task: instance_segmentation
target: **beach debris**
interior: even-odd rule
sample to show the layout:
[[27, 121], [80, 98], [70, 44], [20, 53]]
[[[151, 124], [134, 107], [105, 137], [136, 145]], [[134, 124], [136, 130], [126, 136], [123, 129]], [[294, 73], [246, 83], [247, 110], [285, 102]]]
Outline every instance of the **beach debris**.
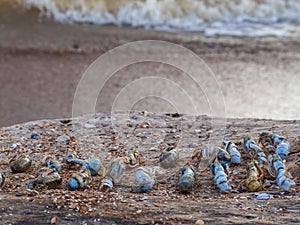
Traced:
[[32, 162], [30, 158], [28, 156], [24, 155], [14, 155], [12, 159], [9, 161], [10, 167], [13, 173], [21, 173], [26, 171], [30, 167]]
[[251, 153], [253, 151], [255, 152], [258, 158], [258, 163], [259, 165], [264, 164], [267, 162], [266, 156], [263, 150], [249, 137], [245, 137], [244, 140], [244, 147]]
[[3, 173], [1, 171], [0, 173], [0, 189], [3, 185], [4, 186], [5, 181], [5, 177]]
[[140, 156], [138, 151], [136, 150], [131, 150], [126, 152], [126, 157], [124, 158], [124, 162], [130, 166], [128, 167], [135, 167], [139, 165], [140, 163]]
[[155, 174], [155, 168], [147, 167], [140, 167], [136, 169], [135, 174], [135, 183], [132, 187], [133, 190], [137, 192], [146, 192], [152, 189], [155, 183], [155, 178], [154, 180]]
[[70, 179], [69, 178], [68, 184], [68, 188], [71, 190], [82, 189], [86, 188], [89, 183], [90, 183], [91, 179], [91, 173], [89, 169], [87, 167], [79, 172], [74, 173]]
[[103, 181], [100, 186], [100, 190], [105, 191], [107, 191], [113, 188], [113, 186], [121, 180], [124, 176], [124, 174], [125, 166], [122, 158], [115, 158], [111, 163]]
[[210, 165], [213, 176], [214, 174], [214, 179], [218, 188], [219, 188], [220, 192], [223, 193], [229, 192], [231, 189], [231, 188], [228, 184], [228, 177], [224, 170], [224, 169], [221, 163], [216, 159], [215, 159], [214, 163], [213, 163]]
[[53, 189], [57, 188], [61, 185], [62, 181], [62, 179], [58, 172], [55, 168], [42, 167], [40, 171], [40, 174], [38, 178], [34, 180], [30, 180], [28, 184], [28, 188], [31, 189], [43, 190], [44, 189]]
[[253, 192], [257, 191], [261, 191], [263, 187], [262, 184], [263, 174], [264, 176], [263, 171], [261, 167], [256, 160], [252, 160], [251, 162], [247, 164], [247, 173], [246, 186], [248, 191]]
[[286, 138], [282, 136], [280, 136], [276, 134], [272, 134], [265, 132], [264, 132], [260, 134], [259, 141], [263, 147], [274, 150], [276, 154], [278, 154], [281, 158], [282, 160], [286, 159], [286, 158], [290, 152], [290, 145]]
[[62, 172], [61, 171], [61, 165], [59, 161], [53, 158], [49, 155], [47, 155], [43, 158], [42, 162], [42, 166], [50, 168], [55, 168], [58, 173]]
[[268, 155], [268, 170], [271, 175], [271, 176], [276, 177], [276, 182], [279, 187], [287, 191], [291, 188], [291, 186], [295, 185], [295, 183], [292, 179], [292, 178], [291, 174], [287, 171], [285, 167], [284, 162], [278, 154]]
[[182, 193], [187, 193], [191, 192], [194, 184], [195, 176], [195, 170], [193, 166], [189, 165], [185, 165], [184, 167], [180, 169], [179, 174], [178, 184], [179, 188]]
[[223, 149], [230, 153], [231, 162], [234, 164], [240, 164], [241, 162], [241, 156], [240, 152], [239, 152], [237, 147], [234, 143], [229, 141], [230, 140], [224, 140], [223, 145]]

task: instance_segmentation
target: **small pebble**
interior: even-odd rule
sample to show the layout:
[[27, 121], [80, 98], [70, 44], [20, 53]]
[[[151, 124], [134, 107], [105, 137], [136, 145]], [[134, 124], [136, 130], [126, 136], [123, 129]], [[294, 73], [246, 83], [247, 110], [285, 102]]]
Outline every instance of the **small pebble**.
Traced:
[[269, 198], [273, 195], [266, 193], [260, 193], [258, 194], [257, 195], [257, 199], [260, 200], [266, 200], [271, 199]]
[[16, 196], [19, 197], [23, 196], [23, 193], [22, 192], [18, 192], [17, 191]]
[[194, 225], [204, 225], [204, 221], [199, 219], [199, 220], [196, 221]]
[[50, 222], [52, 224], [56, 224], [57, 220], [56, 217], [53, 217]]
[[70, 137], [66, 135], [63, 135], [59, 137], [56, 139], [56, 142], [60, 143], [61, 142], [69, 141], [70, 139]]
[[37, 133], [32, 133], [31, 135], [31, 139], [36, 139], [40, 137], [41, 136]]
[[95, 125], [89, 124], [85, 124], [85, 128], [87, 129], [91, 129], [95, 128]]

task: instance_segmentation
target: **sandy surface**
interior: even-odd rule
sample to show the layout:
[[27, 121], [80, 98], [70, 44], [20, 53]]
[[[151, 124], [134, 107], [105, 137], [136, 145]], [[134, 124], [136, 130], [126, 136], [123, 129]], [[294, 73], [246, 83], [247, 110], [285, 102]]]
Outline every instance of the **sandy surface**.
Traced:
[[[275, 38], [271, 37], [261, 38], [203, 37], [200, 33], [188, 33], [180, 32], [172, 33], [130, 28], [119, 28], [111, 26], [75, 25], [63, 25], [39, 18], [36, 13], [17, 10], [6, 7], [1, 7], [0, 18], [0, 97], [0, 125], [4, 126], [37, 119], [70, 117], [72, 113], [72, 105], [75, 92], [83, 73], [94, 60], [107, 51], [117, 46], [137, 40], [164, 40], [180, 44], [192, 50], [204, 60], [214, 73], [225, 99], [226, 117], [249, 117], [283, 119], [294, 119], [299, 118], [300, 54], [300, 44], [298, 39]], [[96, 108], [97, 112], [110, 112], [115, 99], [123, 88], [138, 78], [150, 76], [158, 76], [167, 78], [175, 82], [192, 96], [199, 99], [199, 106], [198, 114], [211, 114], [204, 94], [194, 93], [195, 86], [186, 74], [170, 66], [157, 63], [144, 62], [132, 65], [122, 69], [114, 74], [105, 84], [99, 96]], [[173, 106], [161, 99], [150, 97], [135, 103], [133, 108], [138, 110], [159, 111], [176, 111]], [[215, 87], [210, 84], [203, 84], [208, 89], [214, 90]], [[180, 60], [185, 61], [185, 54], [178, 53]], [[126, 58], [128, 52], [122, 52], [123, 56]], [[161, 48], [156, 54], [164, 53]], [[137, 48], [135, 54], [141, 54]]]
[[[209, 169], [202, 172], [196, 171], [196, 180], [193, 190], [190, 194], [181, 194], [177, 188], [178, 170], [188, 162], [192, 163], [191, 158], [194, 150], [205, 145], [220, 146], [224, 136], [224, 128], [213, 127], [211, 123], [212, 118], [204, 116], [193, 117], [186, 115], [168, 115], [138, 112], [132, 112], [126, 120], [119, 120], [113, 123], [113, 118], [106, 114], [98, 114], [94, 117], [87, 117], [70, 120], [43, 120], [2, 128], [0, 132], [1, 143], [0, 168], [7, 180], [4, 187], [0, 191], [0, 217], [3, 224], [48, 224], [55, 217], [58, 224], [96, 224], [100, 222], [107, 224], [193, 224], [197, 221], [207, 224], [296, 224], [300, 223], [299, 212], [299, 183], [300, 179], [299, 160], [299, 121], [283, 121], [248, 119], [232, 119], [226, 122], [226, 136], [236, 143], [242, 155], [242, 163], [237, 166], [231, 165], [231, 172], [229, 176], [229, 183], [234, 190], [228, 194], [220, 194], [214, 182]], [[139, 152], [141, 157], [140, 166], [158, 166], [158, 157], [160, 153], [159, 142], [172, 143], [176, 140], [180, 140], [177, 148], [179, 152], [179, 162], [174, 168], [166, 170], [161, 169], [155, 178], [156, 182], [152, 190], [147, 193], [136, 193], [132, 191], [134, 169], [128, 167], [125, 171], [126, 177], [118, 183], [112, 191], [105, 193], [98, 189], [102, 176], [95, 176], [85, 190], [77, 191], [69, 191], [66, 185], [69, 178], [76, 170], [70, 168], [64, 159], [67, 152], [72, 149], [77, 153], [79, 158], [84, 159], [94, 156], [101, 158], [102, 165], [107, 168], [113, 158], [125, 156], [125, 150], [134, 146]], [[241, 141], [243, 136], [251, 135], [256, 142], [261, 132], [270, 132], [286, 136], [291, 145], [291, 152], [287, 159], [287, 167], [297, 185], [286, 191], [282, 190], [273, 182], [266, 183], [263, 191], [255, 193], [248, 192], [243, 182], [246, 176], [246, 163], [251, 160], [249, 153], [242, 148]], [[62, 167], [61, 175], [63, 179], [62, 185], [56, 189], [40, 190], [27, 190], [28, 179], [35, 179], [38, 175], [42, 159], [48, 154], [60, 160]], [[12, 152], [19, 154], [28, 154], [32, 160], [32, 166], [24, 173], [13, 174], [9, 168], [8, 158], [12, 157]], [[270, 193], [272, 198], [265, 200], [258, 200], [256, 196], [261, 193]], [[70, 141], [60, 142], [55, 141], [62, 135], [70, 136]], [[29, 138], [34, 131], [41, 135], [36, 139]]]

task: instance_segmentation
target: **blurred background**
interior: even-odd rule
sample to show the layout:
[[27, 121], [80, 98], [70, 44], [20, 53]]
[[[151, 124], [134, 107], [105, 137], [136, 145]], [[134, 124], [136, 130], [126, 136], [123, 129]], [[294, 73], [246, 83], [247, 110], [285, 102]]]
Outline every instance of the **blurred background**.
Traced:
[[[213, 1], [201, 0], [116, 0], [112, 1], [108, 0], [0, 0], [0, 127], [28, 121], [42, 119], [71, 117], [73, 98], [82, 75], [89, 65], [101, 55], [117, 46], [139, 40], [163, 40], [179, 44], [193, 51], [205, 61], [215, 75], [223, 93], [226, 109], [226, 117], [235, 118], [246, 118], [299, 119], [300, 81], [300, 0], [280, 0], [276, 1], [266, 0], [218, 0]], [[115, 98], [126, 85], [141, 77], [154, 76], [164, 77], [175, 82], [186, 90], [193, 90], [193, 84], [183, 72], [171, 66], [152, 62], [145, 62], [128, 66], [116, 72], [105, 84], [99, 95], [96, 108], [96, 112], [110, 112]], [[164, 99], [149, 97], [140, 100], [133, 106], [133, 110], [142, 110], [164, 112], [177, 110]], [[199, 97], [199, 104], [203, 104], [203, 109], [200, 114], [211, 114], [203, 92]]]

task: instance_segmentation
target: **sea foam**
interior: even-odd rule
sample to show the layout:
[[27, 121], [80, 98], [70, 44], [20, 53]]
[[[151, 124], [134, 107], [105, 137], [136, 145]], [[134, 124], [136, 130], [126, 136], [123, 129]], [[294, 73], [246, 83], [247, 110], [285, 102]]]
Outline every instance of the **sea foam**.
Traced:
[[139, 27], [169, 30], [203, 31], [208, 36], [217, 34], [222, 35], [249, 36], [264, 36], [268, 35], [283, 36], [287, 36], [299, 34], [300, 12], [300, 0], [294, 0], [209, 0], [124, 0], [26, 0], [21, 3], [30, 8], [36, 8], [45, 16], [54, 18], [56, 21], [64, 23], [84, 23], [103, 24], [130, 25], [134, 27]]

